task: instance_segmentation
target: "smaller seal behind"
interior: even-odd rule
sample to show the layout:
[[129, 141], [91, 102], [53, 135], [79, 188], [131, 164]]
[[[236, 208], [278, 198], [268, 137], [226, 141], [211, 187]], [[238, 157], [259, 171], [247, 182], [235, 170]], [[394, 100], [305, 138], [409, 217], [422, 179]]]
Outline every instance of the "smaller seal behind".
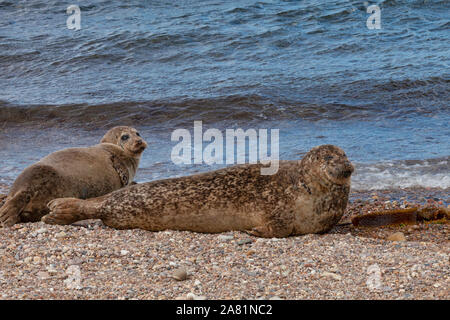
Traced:
[[84, 148], [70, 148], [55, 152], [45, 157], [38, 162], [25, 169], [16, 179], [8, 195], [4, 204], [0, 209], [0, 226], [10, 226], [18, 222], [35, 222], [48, 213], [47, 203], [55, 198], [70, 197], [84, 199], [101, 196], [131, 184], [137, 170], [142, 153], [147, 146], [146, 142], [142, 139], [136, 129], [125, 126], [113, 127], [106, 133], [98, 145]]

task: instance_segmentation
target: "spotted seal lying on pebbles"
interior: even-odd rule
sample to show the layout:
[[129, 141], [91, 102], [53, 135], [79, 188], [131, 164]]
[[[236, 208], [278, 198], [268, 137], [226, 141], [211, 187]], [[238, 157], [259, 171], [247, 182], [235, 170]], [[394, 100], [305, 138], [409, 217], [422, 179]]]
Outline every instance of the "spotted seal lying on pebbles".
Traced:
[[49, 212], [47, 205], [50, 200], [63, 197], [74, 197], [84, 199], [101, 196], [130, 184], [136, 173], [141, 155], [147, 145], [134, 128], [123, 126], [113, 128], [106, 133], [98, 145], [84, 148], [70, 148], [55, 152], [45, 157], [38, 162], [25, 169], [16, 179], [8, 195], [4, 204], [0, 209], [0, 226], [10, 226], [18, 222], [31, 222], [38, 221]]
[[50, 213], [41, 219], [48, 224], [68, 224], [85, 219], [101, 219], [108, 226], [119, 229], [139, 228], [152, 231], [158, 231], [168, 229], [212, 233], [231, 231], [245, 231], [253, 235], [263, 237], [286, 237], [292, 235], [327, 232], [341, 219], [347, 204], [350, 186], [350, 177], [354, 169], [343, 150], [333, 145], [324, 145], [311, 149], [300, 161], [281, 161], [278, 173], [274, 175], [260, 175], [261, 164], [240, 165], [202, 174], [150, 182], [128, 187], [100, 197], [87, 200], [83, 200], [67, 198], [54, 200], [49, 203]]

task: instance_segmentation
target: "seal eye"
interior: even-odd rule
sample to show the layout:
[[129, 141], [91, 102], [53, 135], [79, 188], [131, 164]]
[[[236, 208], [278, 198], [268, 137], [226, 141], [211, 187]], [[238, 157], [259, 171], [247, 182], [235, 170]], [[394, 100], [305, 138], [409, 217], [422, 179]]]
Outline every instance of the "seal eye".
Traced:
[[129, 135], [123, 135], [121, 138], [122, 141], [125, 141], [129, 139]]
[[139, 137], [141, 137], [141, 136], [138, 131], [137, 133], [136, 131], [136, 135]]

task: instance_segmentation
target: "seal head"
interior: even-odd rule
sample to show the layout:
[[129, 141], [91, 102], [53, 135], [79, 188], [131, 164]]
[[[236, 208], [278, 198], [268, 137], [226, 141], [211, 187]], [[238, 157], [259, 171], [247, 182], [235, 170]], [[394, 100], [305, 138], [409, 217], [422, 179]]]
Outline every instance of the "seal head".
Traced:
[[110, 129], [101, 140], [101, 143], [90, 147], [80, 148], [71, 148], [58, 151], [51, 154], [25, 169], [16, 179], [4, 204], [0, 209], [0, 226], [10, 226], [18, 222], [30, 222], [39, 221], [48, 211], [46, 204], [53, 199], [63, 197], [73, 197], [83, 199], [101, 196], [128, 185], [132, 182], [139, 164], [140, 157], [147, 145], [135, 128], [120, 126]]
[[332, 184], [343, 185], [350, 185], [350, 177], [354, 170], [352, 163], [348, 159], [344, 151], [339, 147], [332, 145], [321, 145], [310, 150], [301, 161], [301, 167], [306, 175], [313, 177], [315, 181], [325, 186], [328, 186]]
[[103, 143], [109, 143], [114, 144], [122, 148], [127, 155], [136, 157], [140, 157], [142, 153], [146, 148], [147, 144], [141, 136], [139, 132], [134, 128], [129, 127], [125, 126], [118, 126], [109, 130], [103, 137], [100, 142]]

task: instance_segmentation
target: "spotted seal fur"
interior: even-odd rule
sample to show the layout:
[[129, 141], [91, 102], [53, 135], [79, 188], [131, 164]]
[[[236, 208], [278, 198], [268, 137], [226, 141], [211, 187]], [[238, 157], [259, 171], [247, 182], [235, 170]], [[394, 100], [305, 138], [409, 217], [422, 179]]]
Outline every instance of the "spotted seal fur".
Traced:
[[159, 231], [168, 229], [212, 233], [236, 230], [245, 231], [253, 235], [263, 237], [286, 237], [292, 235], [327, 232], [340, 220], [346, 208], [350, 187], [350, 177], [354, 169], [343, 150], [333, 145], [323, 145], [312, 149], [299, 161], [281, 161], [278, 173], [273, 175], [260, 175], [261, 164], [240, 165], [205, 173], [189, 176], [155, 181], [128, 187], [100, 197], [87, 200], [72, 199], [68, 198], [54, 200], [49, 203], [50, 213], [42, 219], [45, 223], [56, 224], [69, 224], [79, 220], [100, 218], [108, 226], [119, 229], [139, 228], [152, 231]]

